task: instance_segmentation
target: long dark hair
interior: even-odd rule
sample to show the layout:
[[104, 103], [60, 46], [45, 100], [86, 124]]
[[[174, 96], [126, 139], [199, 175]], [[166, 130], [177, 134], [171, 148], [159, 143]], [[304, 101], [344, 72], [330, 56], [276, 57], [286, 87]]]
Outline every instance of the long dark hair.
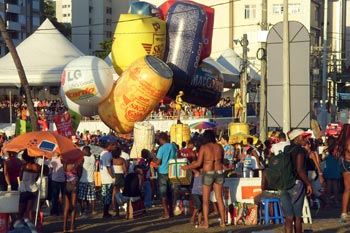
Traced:
[[341, 157], [342, 157], [345, 155], [346, 147], [346, 143], [350, 138], [350, 124], [344, 124], [342, 128], [336, 143], [335, 149], [334, 153]]
[[209, 143], [216, 143], [216, 136], [213, 130], [205, 130], [205, 132], [203, 134], [203, 142], [204, 144]]

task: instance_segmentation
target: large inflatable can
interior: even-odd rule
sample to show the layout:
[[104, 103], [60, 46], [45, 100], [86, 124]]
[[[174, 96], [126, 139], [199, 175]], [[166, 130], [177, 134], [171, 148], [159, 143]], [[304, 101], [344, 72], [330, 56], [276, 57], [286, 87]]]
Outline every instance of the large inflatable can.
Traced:
[[177, 1], [169, 9], [166, 22], [167, 24], [167, 37], [168, 41], [167, 46], [167, 56], [166, 61], [169, 66], [174, 72], [174, 78], [173, 85], [168, 94], [168, 97], [175, 98], [179, 91], [183, 91], [188, 86], [190, 79], [194, 73], [199, 63], [202, 46], [204, 28], [206, 23], [206, 12], [199, 6], [189, 2]]
[[[185, 1], [196, 5], [197, 5], [201, 7], [205, 10], [207, 18], [207, 21], [205, 26], [204, 33], [203, 44], [201, 53], [200, 60], [202, 60], [210, 56], [211, 52], [212, 39], [214, 23], [214, 8], [195, 2], [191, 1]], [[169, 8], [178, 0], [168, 0], [159, 6], [159, 10], [162, 20], [166, 20], [167, 17], [169, 12]]]
[[204, 62], [200, 64], [200, 65], [191, 79], [190, 84], [187, 90], [185, 90], [183, 98], [184, 101], [198, 106], [207, 107], [211, 107], [216, 105], [220, 100], [222, 96], [223, 89], [224, 83], [223, 78], [221, 72], [217, 68], [210, 64]]
[[100, 117], [103, 122], [118, 133], [129, 133], [133, 130], [135, 122], [142, 121], [146, 118], [158, 103], [164, 98], [172, 83], [172, 78], [173, 74], [171, 70], [162, 60], [150, 55], [146, 55], [133, 62], [117, 81], [117, 82], [109, 97], [98, 106], [98, 112]]
[[119, 75], [128, 68], [128, 66], [138, 58], [147, 55], [152, 55], [164, 60], [166, 37], [166, 23], [162, 20], [158, 18], [135, 14], [121, 14], [115, 31], [113, 44], [112, 45], [112, 60], [115, 70]]
[[237, 134], [235, 133], [240, 133], [249, 134], [249, 125], [245, 123], [241, 123], [231, 122], [230, 124], [229, 122], [228, 128], [228, 132], [229, 136], [232, 135]]
[[170, 140], [180, 146], [183, 144], [181, 143], [185, 141], [187, 144], [191, 138], [191, 134], [189, 125], [187, 124], [173, 124], [170, 129]]
[[141, 155], [141, 151], [144, 149], [151, 151], [154, 149], [155, 137], [154, 127], [151, 123], [147, 122], [143, 121], [145, 122], [136, 122], [134, 125], [133, 136], [134, 134], [134, 141], [132, 149], [130, 153], [130, 157], [133, 158], [139, 158]]

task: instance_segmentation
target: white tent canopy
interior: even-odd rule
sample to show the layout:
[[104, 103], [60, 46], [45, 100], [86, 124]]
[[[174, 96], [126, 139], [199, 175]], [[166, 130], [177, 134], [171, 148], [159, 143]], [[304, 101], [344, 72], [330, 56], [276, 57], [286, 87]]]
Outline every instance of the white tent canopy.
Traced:
[[[47, 18], [38, 29], [29, 37], [16, 47], [19, 56], [25, 71], [28, 82], [30, 86], [59, 85], [61, 81], [61, 74], [66, 64], [79, 57], [85, 55], [79, 50], [73, 44], [60, 33]], [[0, 59], [0, 86], [13, 86], [20, 87], [21, 85], [17, 70], [10, 53], [9, 53]]]

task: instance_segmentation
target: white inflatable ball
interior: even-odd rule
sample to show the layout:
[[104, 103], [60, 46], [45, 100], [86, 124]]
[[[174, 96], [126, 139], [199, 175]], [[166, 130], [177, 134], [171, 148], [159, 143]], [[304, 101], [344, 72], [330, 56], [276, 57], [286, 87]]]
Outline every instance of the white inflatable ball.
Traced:
[[82, 115], [83, 116], [91, 116], [98, 115], [98, 107], [97, 105], [93, 106], [93, 105], [88, 106], [84, 105], [80, 105], [70, 100], [65, 94], [62, 87], [60, 89], [60, 96], [65, 106], [69, 109]]
[[103, 60], [97, 57], [91, 56], [83, 56], [73, 60], [65, 66], [61, 79], [61, 85], [63, 89], [66, 96], [71, 100], [76, 103], [80, 105], [96, 105], [103, 101], [110, 93], [112, 89], [113, 85], [113, 78], [112, 71], [109, 65]]

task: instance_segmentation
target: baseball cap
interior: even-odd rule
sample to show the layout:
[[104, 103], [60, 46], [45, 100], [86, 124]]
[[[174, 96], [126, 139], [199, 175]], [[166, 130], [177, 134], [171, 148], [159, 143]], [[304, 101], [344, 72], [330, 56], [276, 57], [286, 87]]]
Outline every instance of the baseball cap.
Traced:
[[299, 136], [303, 136], [308, 137], [306, 136], [311, 136], [311, 133], [303, 130], [301, 129], [295, 129], [291, 131], [288, 135], [288, 136], [290, 140], [294, 140], [295, 138]]

